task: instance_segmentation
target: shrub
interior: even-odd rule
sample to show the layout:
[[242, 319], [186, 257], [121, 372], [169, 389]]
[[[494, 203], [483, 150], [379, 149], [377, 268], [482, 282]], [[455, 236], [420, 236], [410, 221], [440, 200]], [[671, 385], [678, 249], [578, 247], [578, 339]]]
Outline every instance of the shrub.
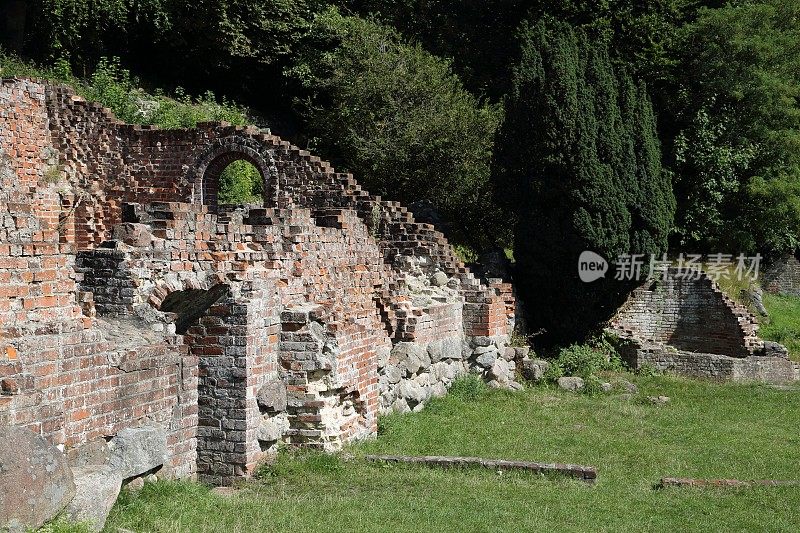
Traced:
[[557, 366], [564, 375], [571, 376], [577, 376], [587, 379], [602, 371], [621, 371], [625, 368], [615, 348], [606, 335], [593, 338], [585, 344], [574, 344], [560, 350], [559, 354], [552, 366]]
[[[74, 77], [67, 62], [62, 60], [56, 61], [53, 67], [39, 67], [0, 52], [0, 75], [38, 77], [69, 84], [82, 96], [90, 101], [96, 101], [111, 110], [117, 118], [129, 123], [154, 125], [165, 128], [179, 128], [194, 127], [200, 121], [226, 121], [236, 125], [245, 125], [248, 121], [246, 109], [231, 103], [224, 99], [220, 101], [210, 91], [194, 99], [178, 87], [173, 98], [158, 92], [151, 95], [140, 88], [137, 79], [121, 65], [119, 58], [102, 58], [93, 74], [86, 80], [80, 80]], [[260, 200], [262, 180], [257, 169], [245, 161], [235, 161], [225, 169], [221, 177], [220, 202], [225, 203], [246, 203]], [[58, 181], [60, 173], [57, 169], [50, 169], [45, 176], [45, 182], [52, 183]]]
[[490, 201], [489, 176], [494, 134], [500, 122], [501, 111], [498, 106], [485, 105], [464, 89], [449, 62], [431, 55], [420, 46], [406, 42], [395, 30], [361, 18], [344, 16], [333, 8], [317, 15], [297, 59], [287, 73], [298, 86], [301, 94], [295, 101], [312, 135], [319, 138], [321, 151], [338, 165], [354, 173], [370, 192], [408, 203], [428, 199], [458, 233], [455, 237], [479, 249], [497, 236], [489, 227], [497, 214]]
[[487, 385], [478, 377], [474, 375], [468, 375], [460, 378], [456, 379], [449, 390], [449, 396], [468, 402], [476, 401], [489, 391]]

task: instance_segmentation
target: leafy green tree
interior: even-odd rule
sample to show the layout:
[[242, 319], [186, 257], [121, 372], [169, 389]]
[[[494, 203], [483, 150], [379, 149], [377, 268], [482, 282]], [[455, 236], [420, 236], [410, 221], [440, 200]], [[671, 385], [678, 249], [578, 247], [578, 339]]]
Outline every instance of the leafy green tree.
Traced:
[[521, 59], [514, 71], [512, 90], [506, 102], [506, 120], [499, 134], [496, 167], [501, 198], [516, 211], [515, 257], [517, 261], [516, 280], [533, 326], [546, 328], [551, 342], [578, 339], [612, 312], [629, 287], [608, 278], [587, 285], [579, 280], [577, 264], [581, 251], [590, 250], [612, 260], [625, 253], [661, 253], [665, 250], [674, 210], [669, 178], [661, 168], [652, 108], [644, 87], [637, 87], [627, 74], [613, 67], [605, 42], [592, 42], [585, 34], [564, 22], [525, 23], [521, 35]]
[[43, 59], [71, 58], [75, 64], [81, 67], [91, 67], [97, 59], [119, 51], [128, 36], [143, 31], [146, 26], [151, 32], [163, 32], [169, 28], [169, 20], [165, 5], [168, 0], [31, 0], [27, 4], [24, 44], [26, 54]]
[[296, 101], [310, 132], [318, 137], [320, 150], [340, 166], [354, 173], [371, 192], [408, 203], [429, 199], [445, 218], [461, 231], [455, 238], [480, 247], [493, 238], [487, 219], [497, 214], [490, 204], [489, 172], [494, 135], [500, 119], [500, 108], [483, 104], [464, 89], [447, 62], [424, 51], [421, 46], [405, 42], [395, 30], [360, 18], [343, 16], [335, 10], [328, 10], [315, 18], [308, 40], [289, 74], [300, 86], [305, 97]]
[[261, 203], [263, 187], [263, 179], [257, 168], [249, 162], [241, 160], [231, 162], [222, 172], [219, 179], [219, 194], [218, 203], [225, 204]]
[[343, 0], [333, 3], [346, 6], [362, 16], [371, 15], [401, 31], [404, 35], [418, 40], [433, 54], [452, 59], [454, 68], [470, 91], [499, 100], [510, 90], [511, 70], [516, 60], [516, 31], [524, 20], [556, 19], [586, 31], [592, 38], [610, 40], [612, 59], [631, 68], [635, 74], [651, 81], [662, 78], [674, 59], [671, 53], [671, 47], [676, 38], [678, 29], [694, 12], [698, 3], [692, 0], [607, 0], [600, 1], [550, 0], [401, 0], [390, 2], [379, 0]]
[[678, 131], [673, 149], [679, 200], [679, 236], [681, 245], [716, 251], [780, 253], [800, 247], [800, 62], [800, 0], [763, 0], [758, 2], [735, 2], [716, 9], [702, 9], [697, 20], [685, 28], [678, 48], [681, 67], [674, 72], [677, 88], [672, 110]]

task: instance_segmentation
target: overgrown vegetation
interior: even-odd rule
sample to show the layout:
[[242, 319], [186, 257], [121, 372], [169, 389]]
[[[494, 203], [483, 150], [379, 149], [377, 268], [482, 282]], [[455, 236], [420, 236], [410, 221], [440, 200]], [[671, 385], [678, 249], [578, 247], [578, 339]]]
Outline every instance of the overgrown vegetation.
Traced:
[[800, 361], [800, 298], [789, 296], [782, 296], [770, 294], [764, 294], [764, 303], [769, 313], [769, 319], [761, 321], [759, 335], [763, 338], [784, 344], [790, 352], [790, 357], [796, 361]]
[[295, 62], [288, 72], [301, 88], [295, 101], [311, 135], [318, 139], [319, 149], [337, 160], [342, 168], [353, 172], [371, 192], [408, 203], [422, 199], [428, 200], [449, 220], [454, 223], [461, 241], [485, 247], [492, 239], [488, 234], [492, 213], [489, 174], [493, 140], [500, 118], [500, 108], [483, 104], [463, 88], [461, 81], [452, 72], [449, 62], [431, 55], [419, 45], [407, 42], [395, 30], [361, 18], [344, 16], [333, 8], [316, 16]]
[[[432, 402], [420, 413], [383, 417], [384, 432], [376, 439], [348, 449], [356, 458], [348, 461], [312, 453], [282, 456], [255, 481], [243, 485], [233, 497], [216, 495], [206, 487], [191, 482], [149, 484], [138, 494], [123, 493], [112, 513], [106, 529], [162, 532], [359, 530], [364, 531], [491, 531], [509, 524], [521, 531], [658, 530], [797, 530], [800, 526], [800, 492], [794, 486], [711, 490], [653, 489], [663, 476], [752, 479], [797, 479], [800, 475], [796, 428], [800, 423], [800, 396], [797, 392], [755, 385], [721, 385], [674, 378], [634, 378], [643, 395], [667, 395], [673, 400], [662, 408], [618, 395], [588, 396], [536, 388], [517, 393], [484, 389], [474, 402], [452, 394]], [[600, 475], [595, 487], [565, 479], [471, 469], [442, 470], [405, 465], [369, 464], [358, 459], [363, 453], [474, 456], [594, 465]]]
[[[377, 1], [373, 0], [210, 0], [196, 3], [183, 0], [0, 0], [8, 18], [0, 23], [0, 43], [22, 56], [51, 65], [46, 76], [73, 84], [87, 97], [101, 100], [125, 120], [184, 128], [204, 119], [247, 120], [235, 99], [269, 118], [276, 132], [353, 172], [372, 192], [406, 202], [429, 200], [439, 212], [449, 237], [477, 257], [489, 247], [515, 248], [521, 296], [535, 299], [528, 322], [564, 343], [576, 342], [613, 308], [627, 288], [600, 281], [587, 287], [573, 277], [578, 252], [590, 247], [611, 259], [618, 253], [661, 253], [668, 238], [672, 253], [689, 252], [777, 255], [800, 247], [800, 0], [605, 2], [494, 0]], [[259, 196], [252, 174], [237, 181], [236, 203]], [[39, 74], [24, 64], [10, 69], [5, 55], [6, 72]], [[142, 76], [142, 85], [126, 68]]]
[[[224, 98], [219, 100], [209, 91], [198, 97], [192, 97], [179, 88], [170, 97], [159, 91], [151, 94], [142, 89], [139, 81], [126, 69], [122, 67], [118, 58], [101, 58], [93, 74], [87, 79], [80, 79], [73, 75], [69, 63], [63, 60], [57, 61], [53, 67], [41, 67], [0, 51], [0, 77], [22, 76], [41, 78], [70, 85], [79, 94], [90, 101], [96, 101], [109, 108], [116, 117], [128, 123], [154, 125], [165, 128], [187, 128], [206, 121], [224, 121], [237, 125], [244, 125], [251, 121], [245, 108], [232, 103]], [[240, 203], [257, 201], [261, 196], [262, 180], [256, 168], [245, 161], [235, 161], [226, 168], [220, 177], [220, 203]], [[54, 183], [60, 179], [60, 171], [54, 167], [45, 174], [47, 181]]]

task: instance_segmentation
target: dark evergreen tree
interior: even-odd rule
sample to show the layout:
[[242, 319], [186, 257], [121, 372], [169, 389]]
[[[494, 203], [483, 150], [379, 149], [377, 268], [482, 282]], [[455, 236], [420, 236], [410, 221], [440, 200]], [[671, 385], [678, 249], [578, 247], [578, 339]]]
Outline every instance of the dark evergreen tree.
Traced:
[[613, 281], [613, 269], [602, 279], [590, 284], [581, 282], [578, 273], [578, 256], [587, 249], [613, 260], [623, 253], [659, 253], [665, 250], [666, 234], [672, 220], [673, 203], [669, 180], [661, 170], [652, 109], [643, 87], [638, 89], [626, 75], [615, 72], [605, 43], [591, 43], [583, 33], [562, 22], [541, 22], [523, 25], [521, 32], [521, 61], [514, 70], [513, 89], [506, 102], [506, 121], [499, 135], [496, 173], [507, 205], [512, 205], [517, 219], [515, 250], [518, 288], [527, 304], [531, 326], [545, 328], [551, 342], [577, 339], [611, 314], [630, 286]]

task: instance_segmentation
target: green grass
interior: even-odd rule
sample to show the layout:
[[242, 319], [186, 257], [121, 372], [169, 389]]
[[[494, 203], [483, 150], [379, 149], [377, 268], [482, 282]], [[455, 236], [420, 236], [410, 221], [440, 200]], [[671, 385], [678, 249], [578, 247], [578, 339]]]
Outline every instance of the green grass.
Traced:
[[764, 303], [769, 315], [768, 319], [761, 321], [759, 333], [762, 338], [782, 343], [789, 349], [790, 357], [796, 361], [800, 361], [800, 298], [788, 296], [782, 296], [764, 293]]
[[[432, 403], [423, 413], [384, 417], [379, 438], [350, 448], [353, 461], [316, 455], [284, 456], [232, 497], [217, 496], [201, 485], [187, 482], [150, 484], [138, 495], [124, 494], [111, 514], [107, 530], [184, 532], [197, 531], [560, 531], [748, 530], [795, 531], [800, 530], [800, 487], [696, 490], [682, 489], [655, 490], [654, 485], [663, 476], [754, 479], [800, 479], [800, 392], [757, 385], [720, 385], [667, 377], [637, 378], [643, 396], [665, 394], [673, 400], [663, 408], [614, 396], [576, 395], [539, 387], [516, 394], [461, 385], [456, 393]], [[415, 466], [367, 464], [358, 458], [364, 453], [436, 454], [569, 462], [598, 466], [599, 482], [592, 487], [573, 480], [475, 470], [444, 471]]]

